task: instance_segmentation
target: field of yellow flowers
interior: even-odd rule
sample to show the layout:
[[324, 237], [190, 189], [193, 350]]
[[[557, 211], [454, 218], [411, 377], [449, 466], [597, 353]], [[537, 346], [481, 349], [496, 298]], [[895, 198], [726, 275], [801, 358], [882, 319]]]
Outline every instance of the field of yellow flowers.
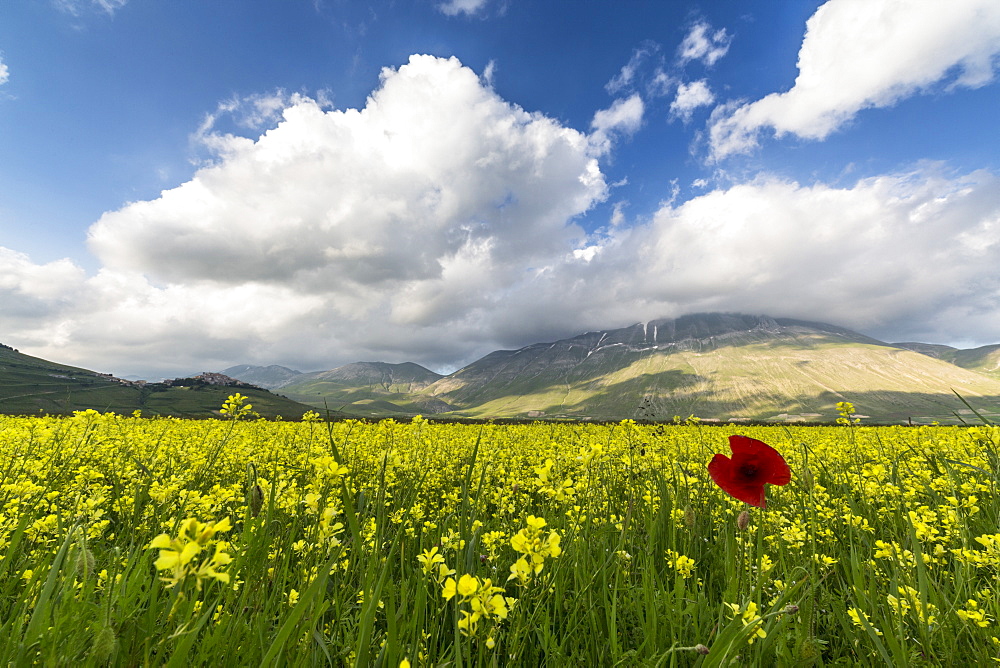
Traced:
[[[7, 665], [187, 665], [572, 666], [865, 665], [990, 665], [1000, 652], [1000, 536], [997, 488], [999, 427], [868, 427], [854, 423], [828, 427], [772, 427], [616, 424], [446, 425], [426, 421], [324, 422], [313, 412], [296, 422], [257, 420], [236, 399], [227, 403], [226, 420], [196, 421], [81, 412], [72, 417], [0, 417], [0, 663]], [[792, 480], [783, 486], [767, 486], [766, 509], [739, 502], [717, 487], [706, 467], [733, 433], [767, 442], [787, 461]]]

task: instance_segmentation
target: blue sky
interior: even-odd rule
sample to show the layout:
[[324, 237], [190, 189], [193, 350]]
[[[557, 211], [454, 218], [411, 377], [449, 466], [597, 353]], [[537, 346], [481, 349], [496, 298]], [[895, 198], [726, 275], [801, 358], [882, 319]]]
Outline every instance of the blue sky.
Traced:
[[445, 372], [492, 350], [685, 313], [724, 310], [828, 321], [883, 338], [972, 345], [1000, 342], [1000, 150], [999, 113], [1000, 6], [992, 0], [831, 0], [823, 2], [530, 2], [523, 0], [270, 1], [14, 0], [0, 13], [0, 341], [32, 354], [117, 374], [159, 377], [253, 362], [319, 370], [358, 360], [415, 361]]

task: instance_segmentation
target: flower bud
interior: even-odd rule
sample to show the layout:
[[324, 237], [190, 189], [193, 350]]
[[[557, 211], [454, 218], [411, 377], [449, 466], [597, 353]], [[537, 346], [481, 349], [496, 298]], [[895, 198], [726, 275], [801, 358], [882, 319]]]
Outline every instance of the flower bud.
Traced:
[[93, 553], [90, 549], [83, 545], [79, 545], [70, 558], [70, 564], [77, 575], [83, 578], [88, 577], [95, 567], [95, 558]]
[[710, 653], [710, 649], [706, 646], [702, 644], [697, 644], [695, 647], [695, 651], [700, 654], [706, 655]]
[[822, 652], [822, 647], [816, 639], [812, 637], [804, 637], [799, 643], [796, 649], [797, 654], [799, 659], [805, 662], [812, 662], [821, 656]]
[[750, 514], [748, 510], [743, 510], [738, 516], [736, 521], [737, 529], [740, 531], [745, 531], [750, 523]]
[[684, 511], [684, 521], [685, 525], [689, 528], [693, 527], [695, 520], [695, 514], [693, 510], [690, 506], [687, 506]]
[[262, 509], [264, 500], [264, 493], [259, 484], [254, 484], [250, 491], [249, 498], [249, 504], [252, 517], [257, 517]]
[[92, 656], [102, 663], [108, 661], [118, 648], [118, 642], [112, 627], [106, 624], [102, 626], [95, 636], [91, 652]]

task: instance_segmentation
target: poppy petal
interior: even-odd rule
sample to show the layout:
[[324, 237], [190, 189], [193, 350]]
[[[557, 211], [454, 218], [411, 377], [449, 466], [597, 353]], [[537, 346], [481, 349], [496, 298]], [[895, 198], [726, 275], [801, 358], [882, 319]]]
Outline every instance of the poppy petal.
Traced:
[[763, 485], [759, 484], [750, 485], [737, 483], [724, 490], [733, 497], [739, 500], [762, 509], [766, 507], [765, 492]]
[[734, 435], [729, 437], [730, 447], [734, 454], [734, 459], [737, 452], [755, 456], [757, 465], [764, 473], [763, 482], [782, 486], [788, 483], [791, 478], [790, 469], [782, 455], [775, 449], [762, 441], [741, 435]]
[[763, 508], [765, 503], [763, 483], [741, 479], [738, 474], [733, 460], [721, 454], [716, 454], [708, 466], [709, 473], [713, 480], [723, 491], [737, 499], [746, 503]]
[[721, 488], [726, 489], [731, 479], [732, 461], [724, 455], [720, 454], [715, 454], [708, 466], [708, 471], [714, 482]]
[[785, 485], [790, 481], [790, 469], [781, 454], [769, 445], [759, 440], [739, 435], [729, 436], [730, 448], [733, 454], [731, 459], [721, 454], [716, 454], [708, 466], [709, 473], [715, 483], [724, 491], [731, 496], [746, 503], [762, 508], [766, 508], [765, 491], [765, 484]]

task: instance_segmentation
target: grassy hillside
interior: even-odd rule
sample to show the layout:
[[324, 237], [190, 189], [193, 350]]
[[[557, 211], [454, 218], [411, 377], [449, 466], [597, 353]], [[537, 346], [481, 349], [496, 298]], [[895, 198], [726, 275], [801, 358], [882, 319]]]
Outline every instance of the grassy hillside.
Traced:
[[294, 381], [297, 377], [302, 375], [301, 372], [277, 365], [263, 366], [239, 365], [222, 370], [222, 374], [265, 389], [272, 390], [280, 388]]
[[961, 367], [1000, 378], [1000, 344], [971, 349], [959, 350], [954, 354], [953, 363]]
[[414, 363], [392, 364], [377, 362], [358, 362], [327, 371], [302, 374], [280, 389], [282, 393], [293, 399], [320, 409], [327, 407], [353, 415], [372, 417], [391, 415], [414, 415], [422, 413], [439, 413], [453, 408], [441, 401], [419, 393], [442, 376]]
[[227, 397], [237, 391], [248, 397], [256, 412], [266, 417], [281, 415], [288, 418], [297, 418], [310, 408], [292, 400], [257, 389], [206, 385], [202, 386], [168, 387], [150, 383], [144, 387], [123, 383], [112, 377], [22, 354], [5, 346], [0, 348], [0, 414], [36, 415], [40, 413], [65, 414], [88, 409], [126, 414], [140, 409], [144, 415], [172, 415], [182, 417], [209, 417], [215, 415]]
[[[750, 332], [719, 342], [692, 341], [689, 345], [647, 349], [616, 345], [604, 349], [568, 348], [560, 354], [555, 346], [492, 354], [470, 373], [459, 372], [429, 387], [427, 392], [459, 407], [457, 413], [476, 417], [495, 416], [604, 418], [643, 417], [662, 419], [692, 414], [718, 419], [831, 421], [837, 417], [836, 402], [851, 400], [859, 412], [882, 422], [956, 421], [955, 413], [969, 413], [952, 389], [986, 412], [997, 415], [1000, 404], [1000, 381], [912, 351], [849, 340], [837, 335], [801, 327], [766, 333]], [[559, 356], [558, 372], [545, 372], [547, 358]]]

